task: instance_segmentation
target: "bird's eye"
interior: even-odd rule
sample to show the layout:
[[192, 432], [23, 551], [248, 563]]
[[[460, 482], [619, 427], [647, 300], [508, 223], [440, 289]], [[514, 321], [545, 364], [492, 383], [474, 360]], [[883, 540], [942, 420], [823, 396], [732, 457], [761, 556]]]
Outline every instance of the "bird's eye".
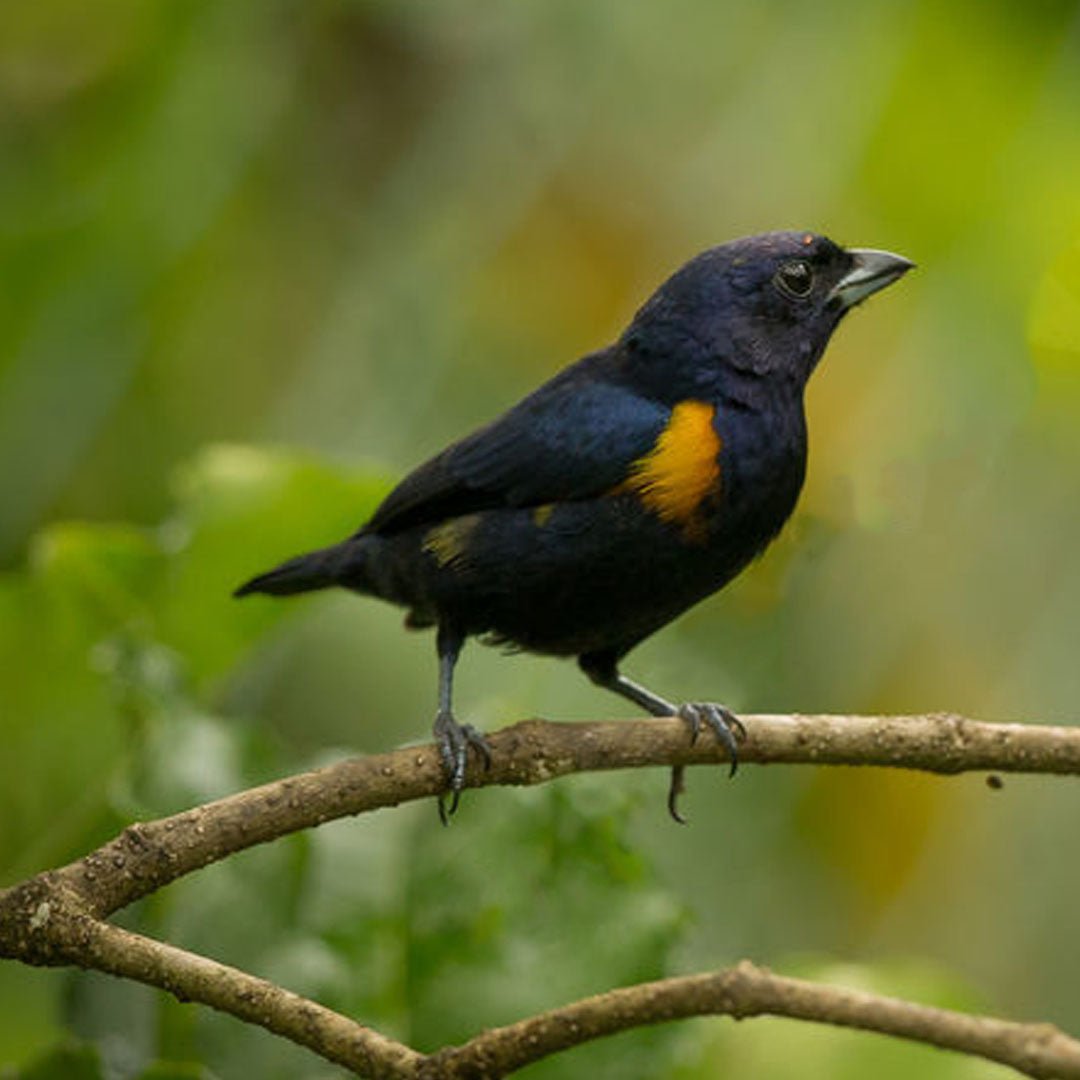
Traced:
[[809, 295], [813, 286], [813, 272], [809, 264], [802, 260], [795, 260], [784, 263], [775, 274], [774, 281], [780, 290], [789, 296], [799, 299], [804, 298]]

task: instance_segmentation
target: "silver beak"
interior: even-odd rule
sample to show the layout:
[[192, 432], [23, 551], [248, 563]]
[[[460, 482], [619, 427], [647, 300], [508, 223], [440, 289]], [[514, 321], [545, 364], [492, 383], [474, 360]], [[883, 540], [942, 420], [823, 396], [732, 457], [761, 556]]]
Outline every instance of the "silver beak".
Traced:
[[827, 300], [837, 302], [846, 310], [854, 306], [867, 297], [894, 282], [915, 266], [913, 262], [901, 256], [889, 252], [871, 249], [848, 249], [848, 253], [854, 260], [852, 268], [834, 287]]

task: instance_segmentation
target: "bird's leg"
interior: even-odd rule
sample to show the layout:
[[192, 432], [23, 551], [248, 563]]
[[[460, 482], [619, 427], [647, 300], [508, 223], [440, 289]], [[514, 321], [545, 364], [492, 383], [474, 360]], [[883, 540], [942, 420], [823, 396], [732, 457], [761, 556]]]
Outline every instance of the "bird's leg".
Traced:
[[[581, 669], [594, 683], [631, 701], [655, 716], [677, 716], [686, 721], [690, 729], [691, 743], [695, 742], [703, 725], [708, 726], [727, 751], [730, 761], [730, 775], [735, 775], [738, 763], [737, 737], [745, 739], [745, 728], [739, 719], [723, 705], [707, 702], [687, 703], [676, 705], [621, 674], [614, 656], [607, 654], [585, 654], [578, 658]], [[673, 766], [668, 796], [668, 810], [673, 819], [680, 823], [686, 823], [678, 808], [678, 799], [684, 789], [684, 765]]]
[[582, 670], [594, 683], [633, 702], [654, 716], [679, 716], [689, 724], [692, 742], [696, 740], [703, 724], [710, 728], [729, 753], [732, 775], [736, 771], [738, 754], [735, 736], [745, 738], [745, 728], [739, 719], [723, 705], [707, 702], [676, 705], [619, 673], [615, 660], [605, 655], [585, 654], [578, 660]]
[[438, 807], [440, 819], [445, 826], [457, 809], [460, 795], [465, 783], [468, 747], [472, 746], [478, 753], [487, 769], [491, 766], [490, 749], [484, 736], [472, 725], [458, 723], [453, 714], [452, 705], [453, 673], [465, 638], [456, 628], [443, 621], [437, 630], [437, 648], [439, 659], [439, 706], [433, 729], [436, 743], [447, 775], [450, 800], [447, 807], [445, 791], [438, 796]]

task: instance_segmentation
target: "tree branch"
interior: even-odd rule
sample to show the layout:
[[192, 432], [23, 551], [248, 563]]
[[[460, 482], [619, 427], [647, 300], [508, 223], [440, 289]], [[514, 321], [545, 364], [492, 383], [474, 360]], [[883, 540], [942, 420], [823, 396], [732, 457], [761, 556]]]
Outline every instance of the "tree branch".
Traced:
[[[0, 891], [0, 956], [36, 965], [71, 964], [132, 978], [268, 1028], [366, 1077], [496, 1076], [569, 1046], [631, 1027], [690, 1015], [724, 1013], [739, 1017], [770, 1013], [880, 1031], [989, 1057], [1037, 1077], [1080, 1077], [1080, 1044], [1052, 1028], [973, 1017], [778, 977], [745, 963], [727, 972], [669, 980], [611, 992], [495, 1031], [427, 1057], [358, 1023], [238, 970], [103, 923], [116, 910], [178, 878], [238, 851], [337, 818], [438, 794], [445, 781], [435, 748], [420, 746], [344, 761], [243, 792], [165, 819], [134, 825], [83, 859]], [[739, 750], [742, 762], [868, 765], [903, 767], [948, 774], [976, 770], [1080, 775], [1080, 728], [983, 723], [944, 714], [913, 717], [745, 716], [748, 737]], [[578, 724], [526, 721], [491, 735], [492, 768], [469, 767], [468, 786], [538, 784], [570, 773], [618, 768], [718, 763], [723, 751], [707, 737], [690, 746], [682, 720], [650, 719]]]
[[444, 1071], [434, 1075], [457, 1078], [503, 1075], [562, 1050], [627, 1029], [695, 1016], [726, 1015], [739, 1019], [767, 1015], [813, 1021], [890, 1035], [987, 1058], [1039, 1078], [1080, 1078], [1080, 1043], [1048, 1024], [1022, 1024], [918, 1005], [894, 998], [779, 976], [746, 960], [735, 967], [713, 973], [672, 978], [600, 994], [505, 1027], [485, 1031], [464, 1045], [433, 1056]]
[[[254, 788], [158, 821], [133, 824], [110, 843], [52, 874], [84, 901], [90, 913], [102, 918], [182, 876], [236, 852], [328, 821], [439, 794], [445, 784], [442, 766], [432, 744], [343, 761]], [[1080, 775], [1080, 728], [979, 722], [948, 714], [902, 717], [799, 715], [742, 716], [749, 735], [740, 747], [740, 762], [890, 766], [949, 774], [976, 770]], [[567, 724], [538, 720], [520, 722], [488, 737], [493, 758], [489, 771], [471, 762], [466, 786], [533, 785], [578, 772], [686, 764], [722, 763], [724, 750], [705, 734], [690, 746], [683, 720], [651, 719]], [[0, 955], [4, 955], [3, 916], [6, 895], [0, 891]]]
[[196, 1001], [281, 1035], [331, 1061], [375, 1080], [399, 1080], [415, 1076], [423, 1055], [351, 1019], [257, 977], [187, 951], [119, 928], [89, 915], [79, 899], [66, 890], [45, 888], [40, 891], [26, 924], [49, 939], [49, 964], [66, 963], [131, 979], [170, 992], [181, 1001]]

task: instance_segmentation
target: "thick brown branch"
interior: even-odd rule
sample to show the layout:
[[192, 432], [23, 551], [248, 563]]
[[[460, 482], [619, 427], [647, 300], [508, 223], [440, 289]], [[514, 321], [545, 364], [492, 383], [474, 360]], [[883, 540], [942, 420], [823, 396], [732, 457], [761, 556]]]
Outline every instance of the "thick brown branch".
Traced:
[[484, 1032], [462, 1046], [432, 1057], [438, 1068], [431, 1076], [466, 1078], [504, 1075], [539, 1059], [582, 1043], [635, 1027], [700, 1015], [728, 1015], [737, 1019], [769, 1015], [820, 1022], [896, 1036], [978, 1056], [1012, 1067], [1027, 1075], [1042, 1078], [1080, 1078], [1080, 1043], [1048, 1024], [1022, 1024], [913, 1004], [902, 1000], [779, 976], [746, 961], [733, 968], [710, 974], [672, 978], [601, 994], [505, 1027]]
[[[52, 876], [80, 897], [93, 915], [106, 916], [175, 879], [236, 852], [327, 821], [438, 794], [444, 784], [443, 773], [433, 746], [423, 745], [341, 762], [258, 787], [164, 819], [132, 825], [115, 839], [77, 862], [52, 872]], [[893, 766], [948, 774], [977, 770], [1080, 775], [1080, 728], [978, 722], [947, 714], [905, 717], [776, 715], [743, 716], [749, 736], [739, 749], [742, 763], [795, 763]], [[703, 736], [689, 746], [685, 724], [681, 720], [651, 719], [569, 724], [537, 720], [521, 722], [490, 736], [493, 764], [487, 772], [472, 763], [468, 786], [536, 784], [576, 772], [723, 761], [723, 752], [712, 739]], [[0, 954], [35, 962], [31, 954], [13, 948], [5, 914], [11, 899], [0, 891]]]

